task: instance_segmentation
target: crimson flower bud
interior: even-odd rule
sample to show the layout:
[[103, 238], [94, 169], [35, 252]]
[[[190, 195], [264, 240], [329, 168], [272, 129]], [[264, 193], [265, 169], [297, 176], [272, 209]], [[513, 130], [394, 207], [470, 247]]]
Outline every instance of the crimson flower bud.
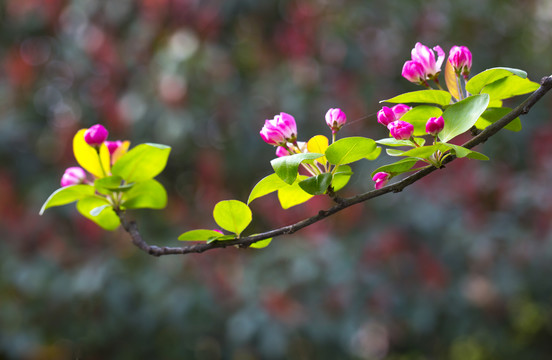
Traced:
[[395, 120], [399, 120], [402, 116], [410, 110], [413, 109], [409, 106], [404, 104], [398, 104], [394, 106], [393, 105], [392, 110], [395, 116]]
[[442, 116], [438, 116], [440, 117], [433, 117], [428, 120], [426, 124], [426, 133], [431, 134], [429, 135], [435, 136], [444, 129], [444, 120]]
[[455, 70], [457, 74], [462, 74], [466, 76], [469, 75], [471, 69], [472, 63], [472, 55], [470, 51], [467, 47], [463, 46], [453, 46], [450, 51], [448, 60], [451, 64]]
[[281, 157], [285, 156], [290, 155], [289, 151], [284, 147], [282, 146], [278, 146], [276, 150], [276, 155], [277, 157]]
[[64, 187], [83, 183], [86, 179], [86, 174], [85, 172], [82, 168], [78, 167], [70, 167], [65, 170], [65, 171], [61, 179], [61, 186]]
[[99, 146], [106, 140], [108, 136], [108, 132], [106, 128], [99, 124], [97, 124], [87, 129], [84, 135], [85, 140], [89, 145], [94, 146]]
[[381, 110], [378, 111], [377, 116], [377, 121], [381, 124], [385, 126], [386, 126], [390, 123], [396, 120], [394, 111], [390, 108], [386, 106], [383, 106]]
[[388, 128], [392, 136], [397, 140], [405, 140], [409, 139], [412, 135], [414, 131], [413, 125], [407, 122], [400, 120], [398, 120], [388, 124]]
[[110, 155], [114, 155], [113, 154], [123, 143], [122, 141], [118, 140], [116, 141], [105, 141], [105, 143], [109, 151]]
[[337, 133], [346, 122], [346, 115], [341, 109], [337, 108], [332, 108], [327, 111], [325, 118], [327, 124], [331, 129], [333, 134]]
[[373, 177], [372, 179], [375, 183], [375, 189], [379, 189], [386, 185], [390, 178], [390, 174], [385, 172], [377, 172]]
[[410, 60], [405, 62], [403, 66], [402, 72], [402, 76], [412, 83], [420, 84], [425, 81], [425, 74], [424, 67], [419, 62]]

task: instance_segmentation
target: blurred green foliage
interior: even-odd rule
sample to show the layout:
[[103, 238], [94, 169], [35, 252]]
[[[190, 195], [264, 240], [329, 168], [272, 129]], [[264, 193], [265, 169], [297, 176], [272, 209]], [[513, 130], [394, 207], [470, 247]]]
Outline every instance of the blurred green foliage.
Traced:
[[[401, 193], [355, 207], [289, 237], [279, 238], [263, 251], [230, 249], [182, 257], [151, 258], [132, 246], [125, 232], [105, 233], [68, 206], [38, 217], [39, 206], [58, 185], [64, 168], [76, 165], [71, 152], [71, 138], [78, 129], [100, 122], [110, 130], [110, 139], [163, 143], [173, 147], [168, 167], [159, 179], [170, 192], [166, 211], [138, 211], [134, 214], [149, 243], [176, 246], [178, 234], [192, 228], [214, 228], [211, 213], [214, 203], [231, 197], [244, 201], [254, 184], [269, 173], [273, 150], [257, 136], [264, 120], [283, 110], [296, 117], [301, 141], [319, 133], [329, 134], [323, 116], [329, 107], [340, 107], [348, 114], [349, 124], [342, 129], [342, 136], [385, 137], [384, 129], [375, 122], [380, 100], [417, 88], [399, 76], [402, 67], [416, 41], [449, 49], [453, 45], [468, 45], [474, 56], [474, 74], [495, 65], [525, 69], [533, 81], [550, 74], [552, 11], [549, 0], [382, 1], [124, 0], [4, 0], [0, 7], [0, 199], [0, 359], [342, 359], [420, 360], [425, 359], [547, 359], [551, 351], [552, 320], [551, 313], [552, 201], [548, 185], [552, 182], [552, 102], [549, 94], [523, 121], [523, 132], [498, 134], [480, 150], [491, 157], [491, 162], [457, 161]], [[255, 201], [252, 232], [294, 222], [330, 204], [319, 196], [298, 208], [279, 210], [275, 197]], [[369, 173], [387, 160], [355, 167], [348, 195], [373, 188]]]

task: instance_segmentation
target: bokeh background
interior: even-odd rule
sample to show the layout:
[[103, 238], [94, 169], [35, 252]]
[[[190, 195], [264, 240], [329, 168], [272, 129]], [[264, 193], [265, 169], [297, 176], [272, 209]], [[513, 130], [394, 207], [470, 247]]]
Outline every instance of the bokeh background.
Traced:
[[[79, 215], [72, 205], [51, 209], [39, 218], [38, 211], [50, 193], [58, 188], [64, 168], [75, 165], [70, 142], [76, 130], [101, 122], [110, 130], [110, 138], [172, 145], [168, 167], [159, 178], [171, 195], [166, 210], [132, 212], [149, 243], [178, 246], [177, 235], [192, 228], [215, 228], [210, 212], [217, 201], [231, 198], [245, 200], [255, 183], [269, 173], [274, 150], [257, 136], [264, 120], [284, 110], [296, 117], [301, 141], [319, 133], [329, 135], [323, 116], [329, 107], [341, 107], [350, 119], [341, 136], [386, 137], [386, 130], [375, 122], [380, 100], [417, 88], [399, 75], [416, 41], [449, 50], [452, 45], [468, 45], [474, 56], [473, 73], [495, 66], [521, 67], [533, 81], [552, 73], [552, 3], [548, 0], [503, 1], [495, 0], [430, 1], [310, 0], [299, 1], [213, 0], [3, 0], [0, 9], [0, 359], [352, 359], [421, 360], [548, 359], [552, 351], [552, 161], [552, 95], [548, 95], [524, 119], [521, 133], [500, 133], [478, 149], [491, 157], [491, 162], [457, 161], [403, 191], [356, 206], [294, 235], [277, 239], [265, 250], [226, 249], [195, 255], [152, 258], [135, 248], [124, 231], [106, 232]], [[279, 209], [274, 195], [252, 202], [255, 217], [251, 233], [295, 222], [331, 204], [321, 196], [288, 211]], [[343, 197], [371, 189], [370, 171], [391, 160], [384, 158], [355, 165], [355, 174]]]

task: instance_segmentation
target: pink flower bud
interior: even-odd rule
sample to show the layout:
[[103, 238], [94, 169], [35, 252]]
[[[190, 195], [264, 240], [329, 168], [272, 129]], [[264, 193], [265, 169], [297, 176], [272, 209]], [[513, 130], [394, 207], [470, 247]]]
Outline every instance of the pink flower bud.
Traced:
[[405, 62], [403, 66], [402, 72], [402, 76], [409, 81], [413, 83], [419, 84], [425, 82], [425, 74], [423, 66], [418, 62], [410, 60]]
[[454, 68], [458, 74], [462, 74], [466, 76], [469, 75], [470, 70], [472, 65], [472, 55], [470, 51], [467, 47], [463, 46], [453, 46], [450, 51], [448, 60]]
[[276, 150], [276, 155], [277, 157], [281, 157], [285, 156], [290, 155], [289, 151], [285, 148], [281, 146], [278, 146]]
[[284, 144], [286, 144], [286, 140], [284, 136], [275, 126], [272, 122], [275, 122], [272, 120], [266, 120], [264, 125], [260, 132], [261, 138], [267, 143], [271, 145], [278, 146]]
[[276, 126], [286, 139], [288, 141], [293, 143], [297, 138], [297, 128], [296, 123], [294, 117], [287, 113], [281, 112], [280, 115], [276, 115], [273, 120], [276, 122]]
[[86, 179], [86, 174], [85, 172], [82, 168], [78, 167], [70, 167], [65, 170], [65, 171], [61, 179], [61, 186], [64, 187], [83, 183]]
[[123, 143], [122, 141], [118, 140], [116, 141], [105, 141], [105, 143], [109, 151], [110, 155], [114, 155], [113, 154]]
[[325, 118], [327, 125], [331, 128], [332, 132], [333, 133], [337, 133], [346, 122], [346, 115], [341, 109], [337, 108], [332, 108], [327, 111]]
[[392, 136], [397, 140], [405, 140], [409, 139], [412, 135], [414, 131], [413, 125], [407, 122], [401, 120], [397, 120], [388, 124], [388, 128]]
[[395, 120], [399, 120], [402, 116], [410, 110], [413, 109], [409, 106], [404, 104], [400, 104], [393, 106], [393, 108], [392, 109], [395, 116]]
[[[444, 60], [445, 56], [444, 52], [440, 46], [435, 46], [432, 51], [426, 46], [418, 42], [415, 47], [411, 52], [412, 60], [417, 62], [421, 64], [423, 68], [425, 79], [431, 79], [435, 77], [439, 74], [441, 70], [441, 66]], [[437, 53], [437, 60], [435, 54], [433, 51], [434, 49]]]
[[390, 123], [396, 120], [394, 111], [390, 108], [386, 106], [383, 106], [381, 110], [378, 111], [377, 116], [377, 121], [381, 124], [385, 126], [386, 126]]
[[87, 129], [84, 135], [85, 140], [89, 145], [94, 146], [98, 146], [102, 144], [107, 138], [108, 136], [108, 132], [105, 127], [99, 124], [97, 124]]
[[431, 134], [429, 135], [435, 136], [444, 129], [444, 120], [442, 116], [439, 117], [433, 117], [428, 120], [426, 124], [426, 133]]
[[390, 174], [385, 172], [379, 172], [375, 174], [372, 179], [375, 183], [375, 189], [379, 189], [386, 185], [390, 178]]

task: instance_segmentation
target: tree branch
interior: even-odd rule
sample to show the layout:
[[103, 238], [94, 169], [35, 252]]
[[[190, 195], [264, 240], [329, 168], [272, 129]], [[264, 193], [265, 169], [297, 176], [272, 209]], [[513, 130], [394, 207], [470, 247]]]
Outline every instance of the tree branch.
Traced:
[[[209, 243], [201, 243], [180, 247], [160, 247], [150, 245], [144, 241], [135, 222], [126, 220], [124, 211], [116, 211], [125, 230], [131, 237], [134, 244], [139, 248], [149, 254], [155, 256], [178, 254], [201, 253], [213, 249], [234, 246], [245, 248], [258, 241], [283, 235], [291, 234], [328, 217], [348, 207], [392, 192], [397, 193], [438, 169], [434, 167], [429, 167], [415, 173], [396, 183], [388, 185], [380, 189], [367, 192], [348, 198], [337, 197], [333, 192], [329, 193], [337, 204], [326, 210], [322, 210], [316, 215], [293, 224], [258, 234], [244, 237], [233, 240], [217, 241]], [[529, 112], [532, 107], [552, 88], [552, 75], [541, 79], [541, 86], [522, 103], [496, 122], [484, 129], [481, 133], [465, 143], [462, 146], [470, 149], [486, 141], [516, 118]], [[450, 156], [442, 164], [452, 162], [456, 157]]]

